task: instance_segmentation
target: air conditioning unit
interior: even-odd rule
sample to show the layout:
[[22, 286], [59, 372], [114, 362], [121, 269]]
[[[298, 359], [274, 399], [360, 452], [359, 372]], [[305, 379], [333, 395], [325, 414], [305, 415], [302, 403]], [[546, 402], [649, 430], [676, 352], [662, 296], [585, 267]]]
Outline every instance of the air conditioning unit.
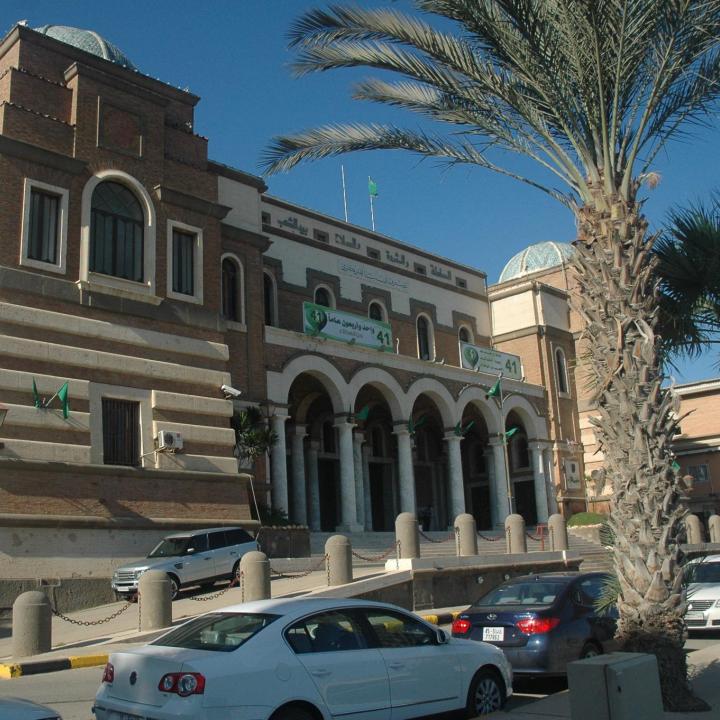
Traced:
[[183, 449], [183, 438], [181, 433], [163, 430], [158, 432], [157, 441], [159, 450], [164, 450], [174, 452]]

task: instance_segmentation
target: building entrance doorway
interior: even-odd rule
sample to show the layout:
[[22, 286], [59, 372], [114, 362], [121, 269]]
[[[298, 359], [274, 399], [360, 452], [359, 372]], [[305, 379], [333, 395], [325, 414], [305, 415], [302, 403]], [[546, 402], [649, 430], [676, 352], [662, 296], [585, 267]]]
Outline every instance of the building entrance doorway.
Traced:
[[382, 462], [369, 462], [369, 473], [371, 504], [371, 527], [372, 531], [388, 532], [394, 530], [394, 506], [392, 468], [391, 464]]
[[515, 498], [516, 513], [521, 515], [524, 518], [526, 525], [537, 525], [537, 515], [535, 497], [534, 483], [532, 478], [525, 480], [516, 480], [513, 484], [513, 490]]
[[339, 469], [337, 460], [327, 459], [319, 459], [318, 464], [319, 495], [320, 505], [320, 530], [327, 532], [333, 532], [340, 523], [339, 495]]

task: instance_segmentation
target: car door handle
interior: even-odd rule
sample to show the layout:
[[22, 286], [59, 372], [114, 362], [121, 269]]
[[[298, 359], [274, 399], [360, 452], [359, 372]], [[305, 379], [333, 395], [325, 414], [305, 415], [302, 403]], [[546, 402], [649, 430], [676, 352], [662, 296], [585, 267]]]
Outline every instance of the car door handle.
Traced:
[[311, 671], [311, 675], [318, 677], [325, 677], [331, 675], [331, 671], [330, 670], [319, 668], [321, 669], [316, 669]]
[[213, 558], [207, 557], [205, 559], [204, 557], [205, 561], [209, 561]]
[[404, 663], [396, 662], [392, 662], [387, 664], [390, 669], [397, 670], [402, 669], [406, 666], [405, 665]]
[[237, 555], [237, 552], [233, 551], [232, 552], [231, 550], [230, 555]]

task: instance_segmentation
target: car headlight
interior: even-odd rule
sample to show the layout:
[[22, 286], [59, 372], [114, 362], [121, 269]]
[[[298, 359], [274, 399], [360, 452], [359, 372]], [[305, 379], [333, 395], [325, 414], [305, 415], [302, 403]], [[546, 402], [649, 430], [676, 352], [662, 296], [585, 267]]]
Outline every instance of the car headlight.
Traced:
[[134, 573], [134, 579], [137, 580], [138, 580], [141, 575], [145, 572], [145, 569], [139, 569], [141, 570], [136, 570]]
[[720, 599], [716, 601], [715, 606], [720, 608]]

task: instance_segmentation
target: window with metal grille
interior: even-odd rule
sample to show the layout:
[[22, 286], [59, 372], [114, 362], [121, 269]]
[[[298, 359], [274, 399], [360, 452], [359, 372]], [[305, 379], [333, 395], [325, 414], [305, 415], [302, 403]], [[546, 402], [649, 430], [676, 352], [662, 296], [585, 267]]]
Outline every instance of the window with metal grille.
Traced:
[[114, 465], [139, 466], [140, 462], [140, 438], [139, 403], [111, 398], [102, 398], [103, 440], [103, 464]]
[[222, 260], [222, 309], [223, 315], [227, 320], [239, 322], [242, 316], [240, 304], [240, 284], [239, 269], [237, 263], [229, 257]]
[[173, 231], [173, 244], [172, 248], [173, 256], [173, 282], [172, 286], [173, 292], [179, 293], [191, 296], [195, 295], [194, 284], [194, 251], [197, 239], [194, 234], [175, 229]]
[[43, 192], [34, 188], [31, 190], [27, 257], [31, 259], [56, 265], [59, 240], [59, 217], [60, 197], [54, 194]]
[[416, 325], [417, 329], [418, 355], [421, 360], [430, 360], [431, 350], [430, 331], [428, 319], [423, 316], [418, 316]]

